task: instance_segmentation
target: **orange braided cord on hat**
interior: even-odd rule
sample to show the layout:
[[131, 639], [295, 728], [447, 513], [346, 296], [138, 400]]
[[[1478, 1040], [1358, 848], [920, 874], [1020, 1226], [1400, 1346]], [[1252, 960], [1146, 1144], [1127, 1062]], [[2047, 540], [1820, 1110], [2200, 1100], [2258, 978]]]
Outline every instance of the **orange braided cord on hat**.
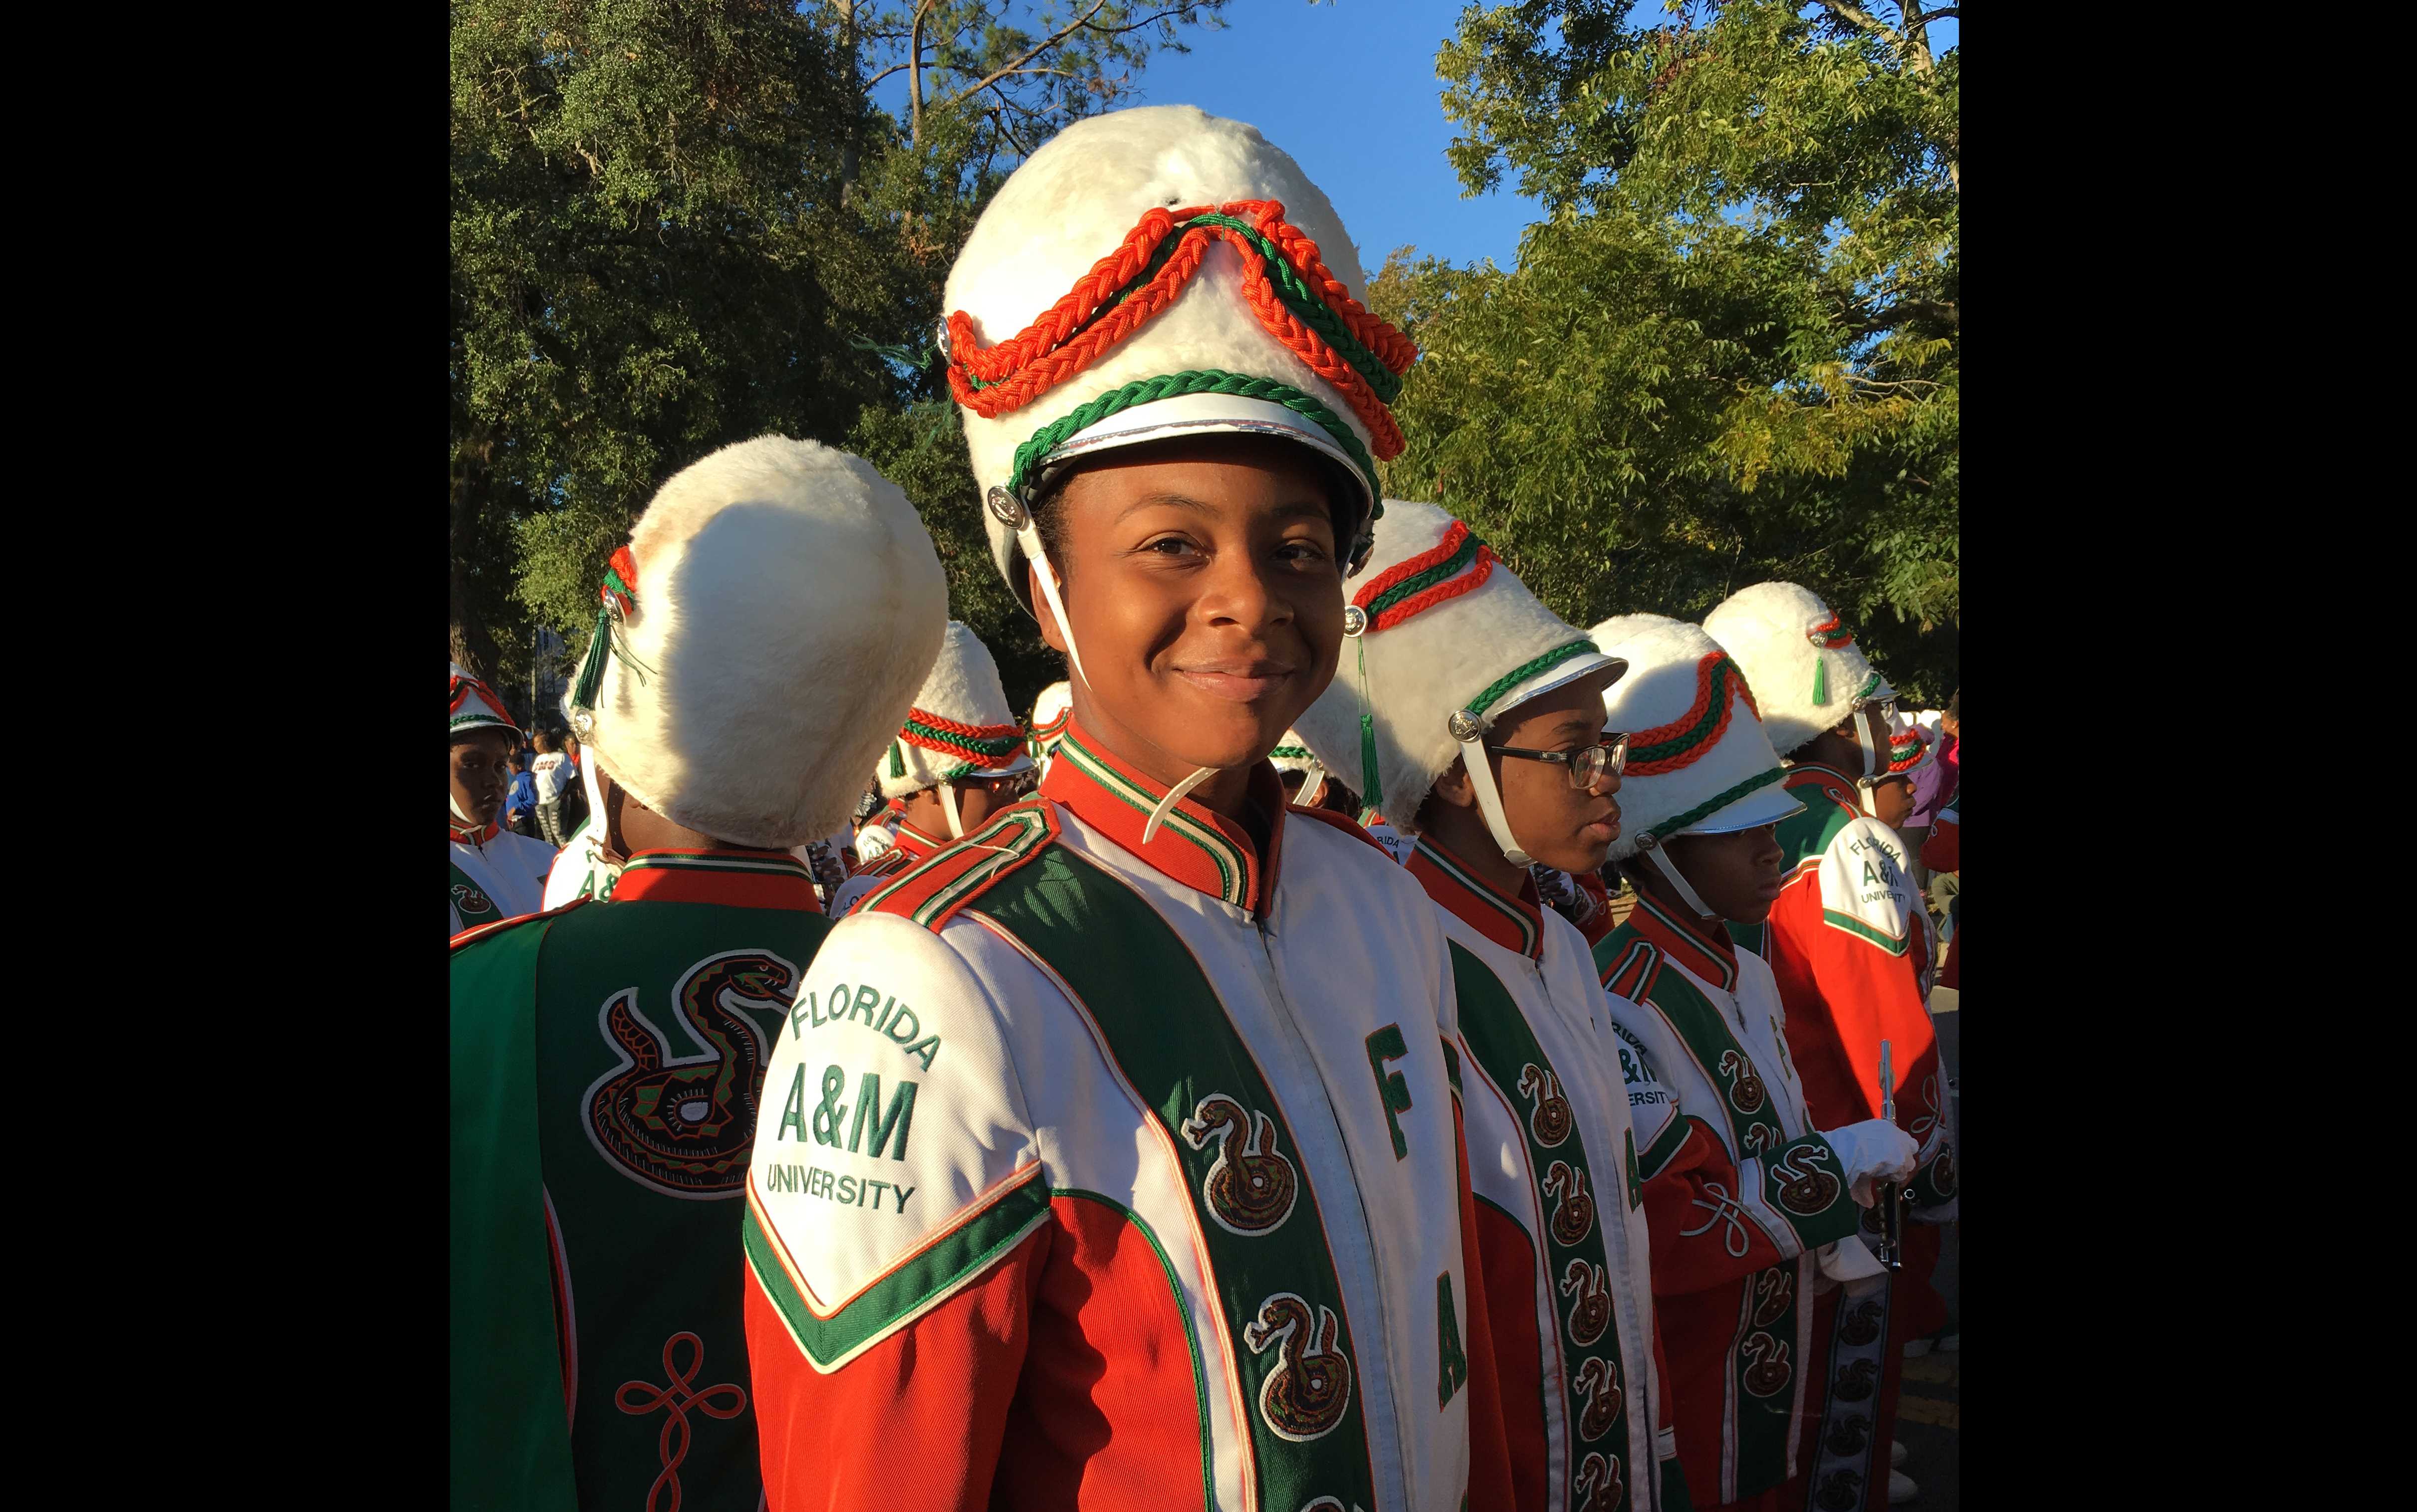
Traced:
[[[1092, 365], [1178, 298], [1200, 266], [1213, 239], [1224, 238], [1241, 251], [1245, 298], [1264, 327], [1343, 394], [1370, 433], [1377, 458], [1398, 456], [1404, 443], [1388, 407], [1361, 370], [1287, 304], [1268, 275], [1260, 237], [1391, 379], [1408, 370], [1417, 349], [1401, 332], [1360, 305], [1324, 265], [1315, 241], [1283, 219], [1282, 203], [1272, 200], [1148, 211], [1114, 252], [1096, 263], [1072, 290], [1018, 335], [982, 349], [968, 314], [952, 310], [948, 319], [950, 387], [957, 401], [988, 419], [1018, 409]], [[1220, 220], [1249, 214], [1257, 236]]]
[[1368, 617], [1365, 634], [1389, 629], [1433, 606], [1474, 590], [1487, 581], [1497, 559], [1488, 544], [1471, 535], [1464, 522], [1454, 521], [1436, 546], [1395, 565], [1361, 587], [1351, 599]]
[[900, 741], [950, 755], [982, 767], [996, 764], [1024, 744], [1025, 733], [1022, 724], [1012, 721], [996, 725], [980, 726], [953, 720], [920, 708], [912, 708], [897, 737]]
[[1688, 767], [1715, 746], [1726, 731], [1738, 697], [1759, 717], [1758, 705], [1740, 669], [1724, 651], [1707, 652], [1697, 662], [1695, 698], [1687, 711], [1673, 721], [1631, 734], [1625, 774], [1634, 778], [1665, 775]]
[[474, 691], [483, 700], [498, 719], [509, 722], [505, 704], [484, 682], [473, 676], [455, 674], [450, 677], [449, 715], [459, 716], [466, 699]]
[[1906, 772], [1919, 764], [1923, 756], [1926, 742], [1918, 730], [1901, 734], [1892, 734], [1890, 742], [1890, 759], [1886, 770], [1892, 774]]

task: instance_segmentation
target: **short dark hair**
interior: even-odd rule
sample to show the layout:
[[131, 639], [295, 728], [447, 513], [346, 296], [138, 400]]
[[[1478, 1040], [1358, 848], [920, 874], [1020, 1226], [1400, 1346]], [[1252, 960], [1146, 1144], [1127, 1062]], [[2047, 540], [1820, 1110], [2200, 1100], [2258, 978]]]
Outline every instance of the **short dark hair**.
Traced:
[[556, 748], [556, 738], [551, 731], [540, 729], [532, 733], [531, 738], [537, 749], [541, 752], [552, 753]]

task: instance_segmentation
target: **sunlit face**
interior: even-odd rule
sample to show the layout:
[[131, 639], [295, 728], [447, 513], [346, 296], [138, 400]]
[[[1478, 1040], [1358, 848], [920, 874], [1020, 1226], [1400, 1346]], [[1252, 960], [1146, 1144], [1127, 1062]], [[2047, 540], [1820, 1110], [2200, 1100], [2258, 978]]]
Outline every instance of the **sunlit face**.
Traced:
[[[1573, 874], [1599, 869], [1619, 832], [1619, 778], [1606, 770], [1587, 789], [1573, 784], [1570, 765], [1496, 754], [1491, 759], [1511, 835], [1533, 860]], [[1611, 679], [1607, 673], [1586, 677], [1522, 703], [1496, 721], [1485, 736], [1485, 745], [1559, 753], [1574, 752], [1603, 741], [1606, 725], [1603, 691]]]
[[1716, 917], [1741, 923], [1764, 922], [1780, 894], [1783, 854], [1772, 824], [1720, 835], [1683, 835], [1665, 840], [1657, 865], [1676, 867]]
[[[1074, 476], [1053, 505], [1055, 550], [1083, 669], [1072, 687], [1076, 719], [1115, 753], [1169, 786], [1201, 767], [1246, 767], [1272, 749], [1331, 679], [1339, 657], [1344, 606], [1332, 514], [1323, 477], [1302, 446], [1272, 438], [1223, 435], [1179, 439], [1121, 452]], [[1033, 596], [1046, 643], [1062, 651], [1066, 639], [1042, 595]]]
[[453, 739], [450, 746], [452, 802], [479, 828], [494, 821], [503, 803], [512, 776], [511, 763], [515, 743], [514, 735], [501, 729], [487, 726]]
[[1879, 779], [1872, 787], [1874, 815], [1881, 824], [1893, 827], [1904, 824], [1910, 816], [1915, 806], [1910, 773]]

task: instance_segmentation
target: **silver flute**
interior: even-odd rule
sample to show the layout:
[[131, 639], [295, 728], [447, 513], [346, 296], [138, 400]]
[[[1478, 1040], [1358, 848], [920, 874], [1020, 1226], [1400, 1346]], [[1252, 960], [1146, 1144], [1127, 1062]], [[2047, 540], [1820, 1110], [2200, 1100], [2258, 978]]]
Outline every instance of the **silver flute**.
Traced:
[[[1880, 1237], [1877, 1259], [1889, 1272], [1901, 1270], [1902, 1210], [1900, 1185], [1893, 1182], [1877, 1184], [1876, 1196], [1880, 1217]], [[1883, 1119], [1893, 1122], [1895, 1115], [1891, 1041], [1882, 1039], [1879, 1056], [1880, 1113]]]

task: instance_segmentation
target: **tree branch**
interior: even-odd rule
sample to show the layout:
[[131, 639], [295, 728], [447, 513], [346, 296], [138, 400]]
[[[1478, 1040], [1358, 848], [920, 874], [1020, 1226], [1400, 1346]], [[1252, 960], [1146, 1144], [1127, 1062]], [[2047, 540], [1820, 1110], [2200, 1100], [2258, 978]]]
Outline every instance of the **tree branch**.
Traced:
[[969, 86], [951, 98], [948, 103], [952, 105], [976, 95], [1076, 32], [1084, 29], [1106, 4], [1108, 0], [1094, 0], [1089, 9], [1005, 65], [1001, 69]]

